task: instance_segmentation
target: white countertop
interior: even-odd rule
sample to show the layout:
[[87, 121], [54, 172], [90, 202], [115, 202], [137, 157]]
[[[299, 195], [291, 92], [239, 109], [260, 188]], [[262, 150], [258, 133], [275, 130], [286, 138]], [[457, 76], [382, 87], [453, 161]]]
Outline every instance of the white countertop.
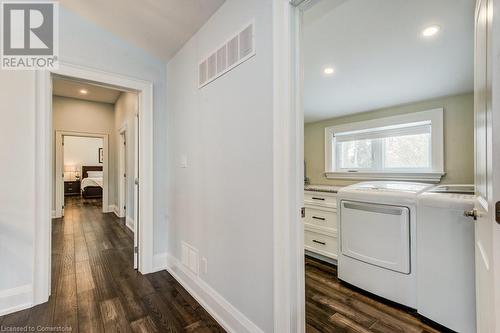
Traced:
[[304, 190], [308, 191], [327, 192], [332, 193], [336, 193], [342, 188], [341, 186], [323, 185], [316, 185], [310, 184], [304, 186]]

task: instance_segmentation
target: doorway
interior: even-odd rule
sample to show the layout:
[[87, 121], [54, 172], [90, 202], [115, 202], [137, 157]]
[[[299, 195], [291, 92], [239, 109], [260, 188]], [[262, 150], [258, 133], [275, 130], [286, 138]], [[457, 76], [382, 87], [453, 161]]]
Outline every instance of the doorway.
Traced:
[[53, 218], [60, 218], [64, 216], [65, 199], [69, 197], [87, 199], [100, 199], [103, 213], [109, 212], [109, 162], [108, 158], [109, 148], [109, 138], [108, 134], [74, 132], [57, 130], [55, 133], [55, 202], [55, 210], [53, 213]]
[[[438, 177], [446, 182], [474, 183], [474, 167], [469, 167], [474, 161], [474, 139], [473, 52], [474, 28], [473, 23], [474, 1], [464, 1], [460, 9], [447, 2], [419, 2], [411, 5], [429, 7], [411, 11], [412, 19], [394, 24], [395, 17], [379, 20], [377, 15], [396, 11], [400, 20], [405, 12], [397, 8], [403, 3], [395, 1], [385, 1], [390, 6], [385, 10], [380, 9], [384, 2], [377, 2], [378, 8], [368, 9], [370, 5], [359, 1], [298, 1], [290, 1], [299, 7], [291, 7], [290, 66], [292, 70], [292, 97], [288, 102], [292, 105], [296, 137], [302, 137], [304, 127], [304, 111], [308, 128], [305, 134], [304, 156], [298, 146], [291, 154], [298, 152], [293, 168], [301, 171], [305, 161], [305, 173], [297, 172], [300, 182], [291, 186], [297, 186], [298, 202], [289, 201], [297, 213], [303, 207], [306, 220], [291, 215], [290, 252], [298, 257], [290, 259], [291, 283], [293, 290], [288, 300], [297, 301], [290, 320], [298, 331], [306, 331], [306, 316], [310, 317], [314, 310], [322, 310], [318, 300], [328, 298], [328, 287], [319, 283], [332, 274], [336, 275], [336, 261], [340, 252], [339, 230], [333, 221], [339, 216], [331, 196], [320, 187], [316, 188], [323, 194], [304, 198], [304, 181], [310, 181], [312, 185], [343, 186], [380, 177], [379, 171], [404, 154], [385, 150], [387, 141], [396, 142], [401, 133], [368, 133], [369, 127], [377, 128], [376, 122], [360, 124], [375, 117], [387, 117], [399, 107], [399, 115], [410, 112], [412, 104], [421, 102], [414, 111], [427, 111], [435, 109], [431, 105], [441, 98], [460, 99], [458, 107], [467, 107], [465, 119], [451, 126], [461, 112], [449, 113], [455, 108], [444, 101], [440, 101], [445, 114], [444, 154], [447, 170], [436, 168], [431, 162], [441, 161], [439, 155], [431, 155], [441, 148], [431, 150], [433, 142], [422, 144], [422, 156], [429, 156], [426, 167], [436, 174], [419, 175], [421, 181], [435, 182]], [[436, 94], [431, 93], [450, 85], [450, 81], [435, 86], [421, 84], [406, 91], [411, 93], [422, 93], [418, 98], [400, 93], [393, 97], [387, 96], [387, 92], [396, 92], [410, 82], [417, 83], [418, 68], [423, 61], [428, 61], [423, 79], [435, 83], [440, 80], [447, 81], [450, 76], [444, 72], [450, 62], [436, 70], [428, 70], [439, 63], [441, 56], [435, 51], [449, 52], [461, 38], [469, 38], [463, 50], [454, 53], [453, 60], [461, 63], [459, 70], [450, 70], [450, 74], [461, 76], [453, 84], [463, 83], [465, 88]], [[373, 141], [374, 150], [362, 156], [362, 148], [356, 154], [352, 153], [353, 147], [348, 147], [361, 132], [365, 141]], [[317, 34], [316, 46], [310, 42], [304, 47], [306, 35], [319, 26], [325, 26], [332, 11], [340, 13], [330, 27]], [[330, 324], [335, 321], [336, 327], [353, 328], [356, 321], [338, 309]], [[407, 56], [402, 48], [390, 44], [396, 41], [403, 43], [411, 40], [415, 51], [413, 55]], [[417, 54], [419, 47], [427, 53], [406, 67], [402, 64]], [[407, 79], [389, 89], [391, 81], [402, 73]], [[306, 282], [300, 281], [304, 262], [304, 247], [306, 251]], [[462, 145], [448, 135], [459, 128]], [[332, 131], [350, 135], [341, 138], [327, 137]], [[453, 165], [459, 155], [464, 163], [453, 171]], [[426, 10], [432, 18], [415, 22]], [[399, 165], [416, 163], [417, 157], [413, 156]], [[398, 67], [398, 71], [392, 72], [386, 68], [387, 64]], [[334, 281], [339, 290], [347, 286], [340, 281]], [[391, 50], [392, 55], [379, 55], [384, 49]], [[406, 180], [404, 175], [393, 175], [393, 179]], [[369, 325], [357, 323], [361, 328], [368, 329], [376, 322]], [[447, 49], [437, 47], [442, 41], [447, 45]], [[446, 21], [440, 22], [432, 21], [446, 16]], [[444, 10], [440, 16], [439, 11], [448, 6], [454, 10]], [[322, 127], [320, 122], [330, 120], [329, 124]], [[408, 36], [401, 39], [397, 36], [407, 32]], [[374, 50], [362, 50], [375, 44]], [[458, 146], [460, 151], [448, 156]], [[312, 289], [324, 291], [313, 295]], [[358, 36], [349, 35], [354, 31], [360, 32]], [[308, 327], [312, 331], [322, 325], [317, 322], [318, 327]], [[309, 230], [300, 227], [309, 223]], [[456, 25], [451, 22], [456, 19], [461, 24]], [[360, 8], [349, 12], [357, 4]], [[371, 23], [372, 29], [364, 31]], [[335, 154], [335, 149], [345, 154]], [[308, 214], [308, 203], [311, 212], [315, 215]], [[358, 128], [348, 126], [357, 123]], [[426, 136], [415, 132], [414, 136]], [[467, 17], [458, 19], [464, 13]], [[405, 145], [400, 139], [398, 145]], [[452, 38], [455, 33], [460, 38]], [[324, 130], [330, 126], [330, 132]], [[467, 32], [460, 32], [465, 27]], [[458, 14], [454, 19], [452, 13]], [[450, 147], [452, 141], [456, 146]]]
[[[53, 124], [55, 134], [55, 190], [56, 218], [62, 218], [61, 223], [74, 220], [84, 227], [89, 221], [78, 217], [78, 207], [83, 209], [91, 203], [94, 208], [99, 207], [103, 213], [114, 213], [121, 223], [129, 228], [132, 233], [136, 234], [135, 228], [139, 221], [135, 216], [135, 179], [127, 177], [126, 170], [131, 170], [133, 176], [138, 157], [133, 144], [128, 150], [127, 141], [139, 142], [139, 138], [135, 134], [135, 122], [137, 117], [138, 93], [99, 83], [92, 83], [59, 75], [53, 78], [53, 97], [52, 102], [53, 110]], [[138, 237], [133, 237], [134, 241], [133, 247], [134, 269], [137, 269], [139, 241]], [[72, 202], [72, 217], [65, 218], [66, 201]], [[102, 232], [98, 228], [95, 233]], [[130, 126], [133, 130], [129, 131]]]
[[[137, 110], [134, 116], [135, 123], [130, 125], [138, 128], [142, 134], [136, 143], [140, 148], [140, 159], [137, 155], [137, 166], [133, 179], [135, 186], [134, 192], [138, 194], [134, 199], [137, 203], [134, 213], [134, 236], [136, 243], [134, 250], [134, 260], [139, 271], [145, 274], [153, 271], [153, 195], [152, 170], [153, 166], [152, 133], [153, 91], [151, 82], [143, 81], [119, 75], [65, 63], [60, 63], [59, 69], [55, 70], [36, 73], [37, 98], [36, 103], [38, 109], [36, 122], [37, 134], [37, 150], [36, 166], [37, 174], [37, 218], [34, 249], [35, 255], [34, 282], [34, 304], [39, 304], [47, 301], [51, 291], [51, 246], [52, 232], [51, 228], [52, 206], [51, 202], [53, 185], [51, 183], [53, 171], [52, 167], [56, 152], [53, 141], [54, 137], [52, 121], [52, 94], [53, 80], [62, 77], [103, 87], [107, 87], [137, 94]], [[113, 135], [120, 136], [116, 131]]]

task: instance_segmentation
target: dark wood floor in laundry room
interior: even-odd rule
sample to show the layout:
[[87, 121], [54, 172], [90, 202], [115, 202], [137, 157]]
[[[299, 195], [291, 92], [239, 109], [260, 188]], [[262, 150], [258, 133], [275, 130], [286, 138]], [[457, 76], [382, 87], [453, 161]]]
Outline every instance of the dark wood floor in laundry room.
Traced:
[[337, 278], [336, 266], [320, 261], [310, 257], [306, 257], [306, 329], [307, 333], [328, 332], [349, 332], [366, 333], [370, 332], [381, 333], [431, 333], [447, 331], [442, 328], [434, 328], [423, 322], [416, 316], [406, 309], [368, 294], [341, 282]]

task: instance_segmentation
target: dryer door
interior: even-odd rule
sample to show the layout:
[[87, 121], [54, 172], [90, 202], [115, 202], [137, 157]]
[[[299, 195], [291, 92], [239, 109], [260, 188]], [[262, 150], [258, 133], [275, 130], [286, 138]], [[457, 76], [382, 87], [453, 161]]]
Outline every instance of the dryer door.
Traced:
[[350, 201], [341, 201], [340, 228], [340, 234], [341, 242], [340, 246], [341, 254], [363, 262], [405, 274], [410, 274], [410, 210], [406, 207]]

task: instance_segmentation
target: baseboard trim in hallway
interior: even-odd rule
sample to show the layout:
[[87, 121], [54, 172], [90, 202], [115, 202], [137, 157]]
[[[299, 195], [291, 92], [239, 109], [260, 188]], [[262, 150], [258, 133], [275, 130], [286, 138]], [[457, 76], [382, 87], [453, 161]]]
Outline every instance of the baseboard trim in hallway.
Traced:
[[167, 254], [167, 270], [188, 292], [227, 332], [250, 333], [264, 333], [261, 329], [237, 309], [221, 295], [198, 276], [193, 274], [184, 267], [177, 258]]
[[33, 292], [31, 284], [26, 284], [21, 286], [5, 290], [0, 291], [0, 316], [22, 310], [31, 307], [32, 305]]

